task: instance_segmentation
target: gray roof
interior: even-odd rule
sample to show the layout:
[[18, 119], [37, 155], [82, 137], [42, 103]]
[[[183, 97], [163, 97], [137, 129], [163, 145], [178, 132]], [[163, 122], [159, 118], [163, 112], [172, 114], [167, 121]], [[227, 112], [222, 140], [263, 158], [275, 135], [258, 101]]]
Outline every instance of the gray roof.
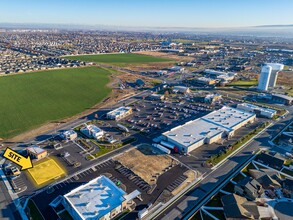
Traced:
[[293, 97], [287, 95], [279, 94], [271, 94], [275, 97], [276, 97], [288, 100], [289, 101], [293, 101]]
[[193, 144], [206, 138], [210, 138], [220, 134], [224, 132], [228, 133], [232, 131], [236, 125], [250, 118], [255, 116], [255, 114], [245, 112], [241, 110], [225, 106], [219, 110], [211, 112], [211, 113], [201, 118], [194, 120], [188, 122], [183, 125], [178, 126], [162, 134], [172, 140], [186, 147], [193, 145]]
[[[226, 195], [221, 198], [224, 210], [225, 217], [228, 218], [235, 218], [250, 219], [254, 219], [254, 218], [253, 214], [246, 209], [243, 205], [244, 204], [247, 202], [248, 202], [246, 198], [239, 196], [235, 194], [228, 194], [230, 195]], [[251, 206], [252, 206], [252, 204], [248, 204]]]
[[250, 175], [254, 178], [265, 188], [269, 188], [271, 186], [275, 186], [279, 187], [281, 186], [279, 182], [274, 179], [266, 173], [265, 172], [254, 169], [250, 169], [249, 172]]

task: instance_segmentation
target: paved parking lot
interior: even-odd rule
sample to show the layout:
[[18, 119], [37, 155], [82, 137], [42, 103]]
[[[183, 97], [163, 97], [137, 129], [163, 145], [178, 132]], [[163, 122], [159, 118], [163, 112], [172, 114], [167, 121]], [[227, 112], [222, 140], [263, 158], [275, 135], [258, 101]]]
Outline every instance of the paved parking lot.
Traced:
[[200, 104], [192, 104], [187, 100], [181, 99], [180, 103], [176, 102], [177, 98], [173, 98], [166, 101], [159, 101], [142, 100], [132, 104], [131, 106], [133, 109], [134, 113], [130, 116], [125, 119], [121, 120], [121, 124], [122, 123], [132, 130], [139, 131], [153, 138], [165, 131], [191, 120], [201, 117], [205, 115], [211, 111], [206, 105]]
[[59, 195], [63, 195], [75, 188], [83, 184], [100, 175], [108, 175], [111, 180], [115, 182], [119, 181], [126, 186], [126, 192], [129, 193], [137, 189], [142, 193], [141, 198], [142, 196], [143, 202], [136, 198], [135, 201], [139, 208], [145, 206], [149, 203], [153, 203], [163, 191], [165, 189], [169, 186], [170, 182], [175, 184], [179, 184], [178, 179], [187, 171], [186, 167], [177, 165], [165, 173], [160, 176], [158, 180], [156, 189], [150, 195], [147, 193], [149, 185], [142, 180], [138, 178], [129, 179], [126, 174], [129, 172], [124, 172], [122, 173], [115, 169], [118, 163], [110, 159], [102, 163], [94, 165], [90, 168], [67, 179], [53, 186], [54, 192], [49, 195], [45, 190], [33, 197], [33, 199], [37, 205], [44, 215], [46, 219], [52, 219], [52, 217], [56, 215], [53, 210], [47, 205], [52, 201]]
[[215, 143], [211, 144], [206, 144], [192, 151], [186, 156], [175, 154], [174, 155], [178, 160], [185, 164], [192, 169], [198, 170], [202, 173], [209, 172], [210, 168], [203, 167], [202, 164], [203, 163], [211, 156], [218, 153], [221, 150], [226, 146], [233, 143], [254, 129], [262, 123], [266, 119], [257, 119], [256, 123], [251, 124], [246, 127], [243, 127], [236, 131], [234, 136], [230, 139], [223, 142], [223, 144], [219, 144]]
[[9, 181], [16, 193], [20, 193], [26, 190], [27, 188], [27, 187], [25, 183], [21, 177], [19, 176], [20, 177], [15, 177], [11, 179], [9, 180], [11, 181]]

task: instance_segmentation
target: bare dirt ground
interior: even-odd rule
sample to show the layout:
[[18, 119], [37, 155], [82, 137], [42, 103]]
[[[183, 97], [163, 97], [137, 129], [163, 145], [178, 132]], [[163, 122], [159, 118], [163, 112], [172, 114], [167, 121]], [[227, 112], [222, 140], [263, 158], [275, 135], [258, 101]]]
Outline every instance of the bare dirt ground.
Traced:
[[139, 54], [140, 54], [153, 56], [172, 59], [175, 61], [190, 61], [194, 59], [195, 58], [184, 56], [179, 56], [175, 54], [169, 53], [160, 52], [154, 51], [142, 51], [138, 52], [135, 52]]
[[131, 70], [136, 71], [143, 71], [158, 70], [171, 67], [175, 64], [179, 62], [190, 61], [194, 59], [192, 57], [180, 56], [179, 56], [175, 54], [167, 53], [152, 51], [141, 51], [135, 53], [146, 55], [154, 56], [159, 57], [172, 59], [172, 61], [162, 62], [156, 62], [140, 64], [131, 64], [124, 68]]
[[169, 156], [163, 155], [147, 155], [136, 149], [133, 149], [123, 154], [116, 157], [115, 156], [115, 160], [117, 160], [122, 164], [132, 170], [135, 174], [139, 176], [151, 185], [155, 183], [152, 180], [154, 175], [164, 173], [164, 171], [163, 170], [170, 166], [170, 165], [175, 162]]
[[293, 71], [290, 71], [286, 72], [280, 72], [278, 76], [277, 83], [277, 84], [290, 86], [293, 87]]
[[169, 62], [164, 62], [154, 63], [142, 64], [128, 65], [127, 67], [123, 67], [126, 69], [139, 72], [146, 71], [158, 70], [166, 68], [169, 68], [173, 66], [176, 62], [177, 61], [173, 61]]

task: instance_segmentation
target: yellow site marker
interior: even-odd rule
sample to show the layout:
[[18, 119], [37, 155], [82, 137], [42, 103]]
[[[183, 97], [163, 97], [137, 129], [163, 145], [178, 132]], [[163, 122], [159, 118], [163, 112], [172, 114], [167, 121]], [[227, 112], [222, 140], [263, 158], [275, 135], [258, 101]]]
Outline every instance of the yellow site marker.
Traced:
[[21, 166], [21, 170], [24, 170], [29, 169], [33, 167], [33, 165], [29, 156], [27, 157], [25, 157], [21, 155], [9, 148], [6, 148], [5, 153], [4, 151], [3, 157], [7, 159], [20, 166]]

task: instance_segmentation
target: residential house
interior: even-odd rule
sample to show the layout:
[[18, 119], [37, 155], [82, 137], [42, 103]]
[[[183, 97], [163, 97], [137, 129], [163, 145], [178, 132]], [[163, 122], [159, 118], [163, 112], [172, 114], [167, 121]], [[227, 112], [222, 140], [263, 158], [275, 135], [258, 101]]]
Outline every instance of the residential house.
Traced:
[[265, 153], [262, 153], [257, 156], [256, 160], [261, 163], [277, 170], [281, 170], [285, 161], [285, 160], [276, 156], [277, 155], [273, 156]]
[[221, 200], [223, 205], [225, 218], [228, 220], [243, 219], [241, 220], [248, 219], [259, 219], [260, 216], [258, 210], [256, 203], [249, 201], [245, 198], [237, 195], [235, 194], [230, 194], [222, 197]]
[[259, 197], [263, 192], [263, 190], [261, 185], [259, 182], [252, 178], [247, 176], [248, 177], [246, 177], [238, 182], [234, 187], [234, 192], [238, 195], [239, 195], [243, 196], [252, 201]]

